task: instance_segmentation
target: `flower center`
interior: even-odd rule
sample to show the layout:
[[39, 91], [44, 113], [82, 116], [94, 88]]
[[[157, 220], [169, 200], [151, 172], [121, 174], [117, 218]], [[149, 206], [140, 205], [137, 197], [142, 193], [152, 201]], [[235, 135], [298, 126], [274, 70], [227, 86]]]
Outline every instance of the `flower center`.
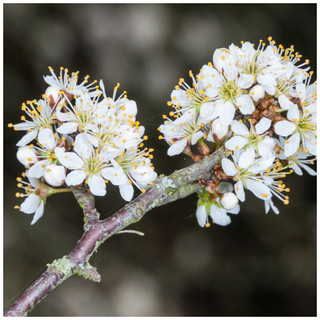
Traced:
[[201, 106], [208, 98], [204, 95], [204, 91], [202, 90], [201, 90], [198, 92], [196, 92], [193, 88], [189, 88], [187, 92], [187, 97], [190, 98], [191, 98], [190, 109], [193, 108], [195, 108], [197, 113], [201, 112], [200, 111]]
[[234, 81], [230, 81], [224, 83], [218, 93], [218, 96], [222, 99], [226, 101], [234, 102], [239, 94], [240, 93], [238, 89], [239, 89], [235, 82]]

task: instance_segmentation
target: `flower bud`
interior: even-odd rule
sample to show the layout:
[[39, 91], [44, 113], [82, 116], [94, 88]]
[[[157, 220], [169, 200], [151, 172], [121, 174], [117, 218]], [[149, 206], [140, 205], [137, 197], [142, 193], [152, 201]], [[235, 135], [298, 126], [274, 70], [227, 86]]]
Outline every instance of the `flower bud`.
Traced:
[[238, 199], [236, 195], [232, 192], [226, 192], [228, 193], [224, 193], [220, 199], [220, 203], [224, 209], [228, 211], [233, 209], [237, 206], [238, 202]]
[[24, 166], [29, 168], [29, 167], [38, 161], [37, 156], [37, 155], [32, 147], [31, 149], [29, 146], [24, 146], [19, 148], [16, 155], [19, 162], [24, 165]]
[[49, 101], [49, 105], [52, 107], [54, 107], [59, 100], [60, 99], [60, 95], [59, 94], [60, 92], [59, 88], [51, 86], [50, 86], [46, 89], [45, 94], [46, 96]]
[[216, 141], [222, 140], [227, 134], [229, 129], [228, 126], [223, 125], [219, 118], [216, 118], [212, 123], [212, 133], [215, 140]]
[[57, 187], [62, 185], [66, 177], [66, 171], [64, 167], [59, 165], [51, 164], [46, 167], [44, 174], [44, 178], [46, 182], [50, 185], [54, 187]]
[[254, 101], [257, 102], [263, 98], [264, 98], [265, 94], [265, 90], [263, 86], [261, 85], [255, 85], [254, 88], [253, 86], [249, 92], [249, 94]]

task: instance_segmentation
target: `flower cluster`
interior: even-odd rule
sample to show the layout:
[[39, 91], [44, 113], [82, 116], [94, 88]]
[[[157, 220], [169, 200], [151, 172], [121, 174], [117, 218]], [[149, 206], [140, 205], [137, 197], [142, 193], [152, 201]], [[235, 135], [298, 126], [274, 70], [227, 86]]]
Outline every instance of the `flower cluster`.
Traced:
[[17, 159], [25, 166], [26, 171], [22, 176], [28, 178], [29, 184], [18, 177], [18, 187], [25, 189], [25, 193], [17, 193], [17, 197], [27, 197], [21, 205], [15, 207], [21, 211], [28, 214], [35, 213], [32, 221], [33, 225], [43, 214], [46, 198], [53, 193], [69, 191], [69, 186], [85, 186], [93, 195], [102, 196], [106, 195], [106, 185], [109, 181], [114, 185], [118, 186], [122, 197], [125, 201], [130, 201], [134, 194], [133, 184], [144, 192], [147, 185], [152, 183], [157, 175], [151, 162], [153, 149], [144, 148], [144, 141], [148, 138], [144, 133], [144, 127], [136, 120], [137, 108], [135, 101], [128, 99], [125, 91], [116, 99], [119, 84], [115, 87], [112, 98], [106, 95], [102, 79], [98, 85], [96, 80], [89, 84], [87, 75], [80, 84], [77, 72], [69, 75], [68, 69], [60, 68], [60, 75], [56, 76], [53, 69], [49, 67], [51, 75], [44, 77], [45, 82], [49, 85], [41, 99], [26, 102], [22, 104], [22, 109], [27, 115], [21, 117], [22, 123], [8, 125], [16, 130], [27, 131], [18, 143]]
[[[196, 215], [200, 226], [209, 226], [208, 217], [212, 218], [214, 223], [225, 225], [231, 221], [226, 212], [239, 213], [238, 200], [245, 201], [245, 189], [249, 190], [256, 196], [264, 201], [266, 213], [271, 207], [275, 213], [280, 213], [273, 202], [273, 195], [288, 205], [290, 198], [282, 193], [290, 191], [280, 179], [293, 172], [302, 175], [302, 168], [312, 175], [317, 173], [307, 165], [312, 164], [315, 159], [317, 146], [317, 97], [316, 82], [311, 83], [313, 71], [309, 71], [308, 60], [301, 62], [301, 55], [294, 51], [293, 45], [286, 50], [282, 45], [277, 46], [270, 36], [268, 46], [261, 39], [257, 49], [251, 42], [242, 42], [241, 48], [233, 44], [226, 48], [217, 49], [213, 55], [213, 61], [203, 65], [198, 75], [194, 76], [190, 70], [192, 84], [191, 88], [182, 78], [171, 94], [171, 99], [168, 103], [173, 109], [169, 114], [171, 118], [164, 115], [165, 122], [158, 128], [162, 135], [158, 138], [163, 139], [169, 144], [168, 155], [187, 154], [197, 161], [204, 156], [214, 152], [222, 146], [233, 155], [229, 158], [223, 158], [220, 165], [213, 168], [212, 180], [198, 182], [203, 187], [199, 197]], [[230, 186], [226, 190], [225, 182]]]

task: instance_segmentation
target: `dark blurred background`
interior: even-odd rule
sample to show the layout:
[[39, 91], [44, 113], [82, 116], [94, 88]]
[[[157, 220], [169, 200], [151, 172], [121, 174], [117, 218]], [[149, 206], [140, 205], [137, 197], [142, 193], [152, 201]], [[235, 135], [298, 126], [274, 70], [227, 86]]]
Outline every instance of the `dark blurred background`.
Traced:
[[[4, 232], [4, 305], [6, 309], [44, 270], [46, 264], [68, 253], [75, 245], [82, 233], [82, 212], [71, 194], [51, 196], [47, 201], [44, 215], [34, 226], [30, 226], [31, 217], [12, 208], [21, 201], [13, 196], [18, 190], [15, 179], [24, 169], [16, 159], [16, 143], [23, 134], [7, 128], [9, 122], [18, 123], [22, 114], [21, 103], [29, 99], [38, 99], [47, 87], [41, 76], [48, 74], [48, 65], [58, 70], [60, 66], [68, 67], [70, 71], [79, 71], [82, 76], [89, 74], [92, 79], [104, 79], [108, 94], [112, 94], [113, 87], [119, 82], [130, 98], [137, 102], [139, 110], [137, 118], [145, 127], [149, 137], [148, 146], [154, 148], [154, 164], [158, 173], [168, 174], [192, 163], [182, 155], [169, 158], [166, 154], [167, 146], [164, 141], [159, 141], [157, 128], [163, 120], [161, 115], [170, 111], [166, 104], [170, 98], [170, 94], [180, 77], [187, 79], [189, 68], [196, 74], [204, 63], [211, 61], [213, 50], [245, 40], [258, 44], [259, 39], [266, 40], [271, 35], [276, 42], [287, 47], [293, 44], [305, 59], [310, 59], [311, 69], [316, 70], [316, 4], [205, 4], [201, 5], [187, 4], [4, 4]], [[316, 179], [305, 174], [302, 178], [296, 175], [285, 179], [290, 191], [291, 203], [287, 206], [275, 200], [281, 214], [265, 214], [263, 203], [249, 195], [238, 216], [233, 216], [231, 225], [224, 227], [216, 226], [202, 230], [197, 224], [195, 214], [197, 199], [195, 195], [149, 212], [142, 221], [131, 227], [146, 233], [144, 237], [127, 234], [117, 235], [108, 240], [90, 260], [103, 276], [100, 285], [75, 276], [61, 285], [29, 314], [33, 316], [193, 316], [201, 315], [230, 316], [316, 316]], [[109, 186], [107, 196], [96, 200], [98, 209], [105, 218], [125, 205], [117, 189]]]

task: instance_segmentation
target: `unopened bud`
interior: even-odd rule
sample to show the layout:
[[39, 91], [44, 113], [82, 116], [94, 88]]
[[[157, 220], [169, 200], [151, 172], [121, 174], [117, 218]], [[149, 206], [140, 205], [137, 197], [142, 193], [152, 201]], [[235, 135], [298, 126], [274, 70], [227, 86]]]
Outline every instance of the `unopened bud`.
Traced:
[[238, 199], [236, 195], [232, 192], [226, 192], [228, 193], [224, 193], [220, 199], [220, 203], [225, 210], [230, 210], [234, 209], [237, 205], [238, 203]]
[[48, 165], [45, 169], [44, 176], [45, 181], [50, 185], [54, 187], [57, 187], [62, 185], [63, 184], [66, 177], [66, 171], [64, 167], [59, 165], [51, 164], [52, 165]]
[[252, 99], [256, 102], [264, 98], [265, 94], [265, 90], [263, 86], [261, 85], [255, 85], [249, 92], [250, 95]]
[[19, 148], [16, 155], [19, 162], [24, 165], [24, 166], [29, 168], [30, 166], [38, 161], [37, 156], [34, 150], [28, 146], [24, 146]]
[[59, 88], [51, 86], [50, 86], [46, 89], [45, 94], [45, 95], [49, 101], [49, 105], [52, 107], [54, 107], [59, 100], [60, 98], [60, 94], [59, 96], [60, 91]]
[[219, 118], [216, 118], [212, 123], [212, 133], [215, 140], [216, 141], [222, 140], [227, 134], [229, 129], [228, 126], [226, 126], [221, 122]]

